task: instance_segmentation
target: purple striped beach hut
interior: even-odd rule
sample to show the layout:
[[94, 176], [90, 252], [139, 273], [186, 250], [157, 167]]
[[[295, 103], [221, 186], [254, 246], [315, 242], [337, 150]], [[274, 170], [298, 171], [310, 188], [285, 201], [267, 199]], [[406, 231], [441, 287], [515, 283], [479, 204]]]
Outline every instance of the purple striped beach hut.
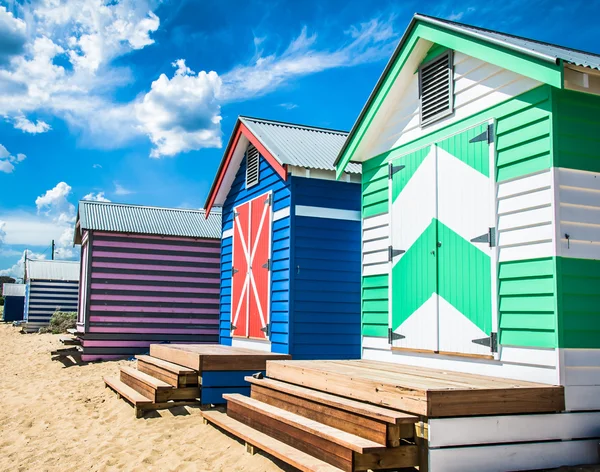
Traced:
[[218, 211], [207, 218], [203, 210], [173, 209], [104, 202], [80, 201], [75, 232], [75, 244], [81, 245], [81, 270], [77, 326], [83, 349], [82, 359], [86, 361], [122, 358], [147, 352], [150, 344], [167, 342], [190, 343], [218, 343], [221, 215]]

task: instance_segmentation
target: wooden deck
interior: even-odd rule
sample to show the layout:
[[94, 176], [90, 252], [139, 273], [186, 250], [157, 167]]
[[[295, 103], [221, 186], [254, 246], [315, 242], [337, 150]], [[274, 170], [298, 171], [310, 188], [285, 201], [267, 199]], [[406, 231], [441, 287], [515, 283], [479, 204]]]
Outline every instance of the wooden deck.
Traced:
[[267, 360], [290, 360], [290, 355], [263, 352], [229, 346], [210, 344], [151, 344], [150, 349], [150, 355], [157, 358], [196, 370], [200, 375], [205, 371], [263, 371]]
[[565, 411], [564, 387], [423, 368], [365, 360], [350, 361], [280, 361], [267, 363], [267, 377], [273, 379], [349, 398], [432, 418], [487, 415], [553, 412]]

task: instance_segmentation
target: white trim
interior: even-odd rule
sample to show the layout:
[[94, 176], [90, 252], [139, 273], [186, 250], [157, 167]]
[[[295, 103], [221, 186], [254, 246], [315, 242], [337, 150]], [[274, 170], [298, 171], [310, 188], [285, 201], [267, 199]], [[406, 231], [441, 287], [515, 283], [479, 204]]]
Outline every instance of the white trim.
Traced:
[[233, 237], [233, 228], [226, 230], [222, 232], [222, 238], [223, 240], [229, 238]]
[[295, 205], [295, 215], [298, 216], [322, 218], [355, 221], [361, 221], [361, 211], [346, 210], [313, 206]]
[[[335, 171], [322, 169], [314, 169], [288, 165], [288, 174], [295, 177], [319, 179], [324, 180], [330, 180], [334, 181], [338, 180]], [[353, 173], [343, 172], [343, 182], [360, 183], [363, 181], [360, 173]]]
[[290, 206], [283, 208], [273, 212], [273, 216], [272, 221], [277, 221], [279, 220], [290, 216]]
[[557, 353], [555, 349], [521, 347], [505, 346], [500, 346], [500, 358], [502, 362], [518, 364], [536, 365], [546, 367], [557, 367]]
[[390, 345], [387, 338], [378, 337], [362, 336], [362, 347], [365, 349], [370, 348], [372, 349], [389, 350], [391, 346]]
[[527, 470], [553, 468], [568, 465], [595, 464], [598, 459], [598, 439], [588, 439], [586, 440], [558, 441], [488, 446], [460, 447], [433, 449], [429, 449], [429, 472], [503, 472], [509, 470]]
[[257, 340], [244, 338], [240, 338], [232, 337], [232, 347], [252, 349], [253, 350], [265, 352], [271, 352], [271, 342], [268, 340]]
[[568, 411], [596, 410], [600, 410], [600, 386], [565, 386], [565, 401], [566, 405], [565, 409]]
[[462, 446], [495, 443], [510, 443], [535, 441], [579, 439], [600, 437], [600, 412], [582, 412], [578, 413], [562, 413], [490, 416], [451, 418], [429, 419], [429, 448], [455, 446]]

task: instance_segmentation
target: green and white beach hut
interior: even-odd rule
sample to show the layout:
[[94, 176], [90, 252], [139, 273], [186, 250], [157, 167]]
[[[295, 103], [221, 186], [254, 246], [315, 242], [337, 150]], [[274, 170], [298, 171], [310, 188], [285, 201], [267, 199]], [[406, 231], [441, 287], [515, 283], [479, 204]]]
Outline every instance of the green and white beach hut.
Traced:
[[600, 434], [600, 55], [416, 14], [337, 157], [337, 170], [340, 175], [351, 161], [363, 163], [363, 200], [362, 357], [369, 359], [565, 386], [566, 411], [561, 414], [429, 420], [430, 470], [452, 470], [452, 457], [459, 457], [463, 470], [511, 470], [598, 461], [597, 445]]

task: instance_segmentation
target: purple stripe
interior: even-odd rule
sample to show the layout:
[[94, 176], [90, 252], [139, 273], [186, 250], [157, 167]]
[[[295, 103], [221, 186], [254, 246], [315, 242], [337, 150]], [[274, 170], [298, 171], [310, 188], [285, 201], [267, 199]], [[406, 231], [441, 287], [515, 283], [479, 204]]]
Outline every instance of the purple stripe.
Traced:
[[126, 242], [104, 241], [95, 241], [93, 243], [93, 247], [106, 247], [108, 248], [113, 247], [137, 249], [162, 250], [176, 250], [184, 252], [216, 253], [220, 253], [220, 247], [217, 246], [213, 247], [206, 247], [184, 246], [160, 244], [134, 243]]
[[106, 312], [106, 311], [129, 312], [154, 313], [177, 313], [200, 314], [211, 314], [218, 315], [219, 312], [218, 307], [214, 308], [179, 308], [147, 307], [123, 306], [114, 306], [92, 305], [90, 307], [90, 311]]
[[139, 264], [117, 263], [97, 262], [93, 262], [91, 267], [96, 267], [118, 269], [148, 270], [162, 271], [181, 272], [211, 273], [220, 273], [220, 267], [212, 268], [192, 267], [170, 266]]
[[80, 359], [84, 362], [91, 362], [105, 360], [117, 360], [127, 358], [132, 356], [128, 355], [87, 355], [83, 354]]
[[105, 290], [149, 291], [150, 292], [167, 292], [172, 293], [176, 292], [183, 293], [206, 293], [219, 294], [219, 287], [211, 288], [178, 287], [164, 286], [129, 285], [114, 284], [92, 283], [91, 286], [92, 289]]
[[189, 256], [160, 255], [154, 254], [145, 254], [127, 253], [99, 251], [99, 250], [93, 252], [93, 257], [108, 257], [122, 259], [129, 259], [170, 261], [178, 262], [215, 263], [219, 262], [218, 258], [197, 257]]
[[217, 242], [219, 239], [205, 238], [196, 238], [190, 237], [170, 236], [152, 235], [142, 234], [127, 234], [116, 232], [96, 231], [93, 235], [108, 236], [114, 236], [126, 238], [131, 239], [152, 239], [170, 241], [196, 241]]
[[155, 341], [126, 341], [128, 340], [120, 341], [114, 341], [92, 340], [84, 341], [83, 347], [88, 347], [147, 347], [151, 344], [156, 343]]
[[144, 334], [162, 333], [167, 334], [208, 334], [210, 335], [218, 333], [218, 329], [176, 329], [168, 328], [170, 329], [156, 328], [126, 328], [116, 327], [118, 328], [110, 327], [91, 327], [89, 332], [98, 333], [121, 333], [125, 334], [129, 333]]
[[149, 302], [179, 303], [196, 303], [219, 304], [219, 300], [214, 298], [189, 298], [167, 297], [141, 296], [110, 295], [92, 294], [90, 298], [92, 300], [119, 301]]
[[92, 279], [107, 279], [130, 280], [158, 281], [173, 282], [209, 283], [215, 284], [216, 287], [220, 283], [220, 279], [208, 278], [182, 277], [164, 275], [147, 275], [125, 274], [115, 273], [117, 274], [103, 273], [92, 273]]
[[219, 319], [199, 319], [177, 318], [165, 318], [143, 317], [126, 317], [120, 316], [116, 317], [112, 316], [90, 316], [90, 322], [107, 322], [130, 323], [162, 323], [166, 324], [170, 323], [175, 324], [219, 324]]

